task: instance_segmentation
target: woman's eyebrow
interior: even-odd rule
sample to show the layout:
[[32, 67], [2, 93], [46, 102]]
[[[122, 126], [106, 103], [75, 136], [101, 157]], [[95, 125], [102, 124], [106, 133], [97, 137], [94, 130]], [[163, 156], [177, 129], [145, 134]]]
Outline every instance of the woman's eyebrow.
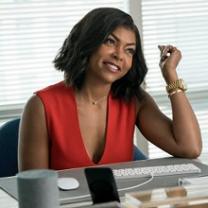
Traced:
[[[115, 40], [121, 42], [121, 39], [120, 41], [119, 36], [118, 38], [115, 34], [111, 33], [110, 35], [114, 37], [113, 38], [117, 39]], [[130, 46], [136, 46], [136, 43], [134, 42], [130, 43], [125, 43], [125, 45]]]

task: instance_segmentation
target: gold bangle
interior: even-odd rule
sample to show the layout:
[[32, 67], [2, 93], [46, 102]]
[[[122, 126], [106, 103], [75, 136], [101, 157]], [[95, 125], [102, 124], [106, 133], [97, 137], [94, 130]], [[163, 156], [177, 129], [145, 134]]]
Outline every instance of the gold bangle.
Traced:
[[177, 89], [173, 91], [168, 94], [169, 99], [171, 96], [180, 92], [184, 92], [184, 91], [180, 89]]
[[186, 85], [183, 79], [178, 79], [174, 81], [175, 82], [170, 83], [166, 86], [166, 90], [169, 94], [170, 93], [178, 89], [181, 89], [182, 91], [186, 91], [187, 89]]

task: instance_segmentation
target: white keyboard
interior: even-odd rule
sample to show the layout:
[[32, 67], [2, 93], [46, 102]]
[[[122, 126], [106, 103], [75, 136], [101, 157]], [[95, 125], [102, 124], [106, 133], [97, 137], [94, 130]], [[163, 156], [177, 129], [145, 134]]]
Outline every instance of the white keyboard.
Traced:
[[199, 168], [195, 165], [191, 163], [187, 163], [183, 164], [177, 164], [169, 165], [157, 166], [145, 167], [129, 168], [117, 169], [113, 169], [113, 173], [115, 178], [119, 179], [119, 178], [123, 179], [124, 178], [133, 178], [149, 176], [153, 175], [154, 176], [164, 176], [181, 174], [196, 173], [201, 173], [201, 169]]

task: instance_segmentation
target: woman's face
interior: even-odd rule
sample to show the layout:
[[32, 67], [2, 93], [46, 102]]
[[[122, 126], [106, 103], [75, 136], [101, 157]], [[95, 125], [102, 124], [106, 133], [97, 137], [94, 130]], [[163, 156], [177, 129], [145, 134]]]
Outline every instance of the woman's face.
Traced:
[[113, 31], [106, 39], [89, 59], [89, 64], [88, 68], [86, 72], [86, 78], [93, 78], [105, 83], [111, 84], [115, 81], [123, 77], [130, 69], [132, 65], [133, 59], [134, 54], [136, 50], [136, 38], [135, 33], [131, 30], [124, 27], [120, 26]]

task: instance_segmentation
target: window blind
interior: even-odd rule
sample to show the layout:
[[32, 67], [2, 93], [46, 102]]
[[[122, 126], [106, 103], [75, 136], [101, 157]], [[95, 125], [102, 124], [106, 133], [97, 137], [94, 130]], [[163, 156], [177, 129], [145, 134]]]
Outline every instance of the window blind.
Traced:
[[87, 12], [96, 7], [116, 7], [126, 11], [126, 1], [122, 0], [107, 0], [103, 1], [95, 0], [19, 0], [1, 0], [0, 3], [0, 83], [0, 119], [3, 119], [20, 115], [23, 107], [27, 99], [37, 90], [48, 85], [56, 82], [62, 79], [63, 74], [55, 70], [52, 62], [59, 49], [62, 45], [64, 40], [76, 22], [80, 20]]
[[[159, 105], [161, 110], [171, 118], [171, 110], [165, 89], [165, 83], [162, 78], [158, 64], [159, 62], [159, 51], [157, 47], [158, 45], [167, 44], [172, 44], [178, 47], [182, 52], [183, 57], [179, 66], [178, 69], [179, 76], [183, 78], [188, 85], [187, 95], [189, 98], [193, 108], [199, 121], [203, 140], [203, 153], [208, 153], [208, 84], [208, 22], [208, 2], [204, 0], [141, 0], [142, 22], [142, 29], [144, 48], [144, 52], [147, 63], [148, 64], [149, 72], [146, 79], [147, 89]], [[168, 156], [168, 155], [153, 145], [149, 143], [149, 157], [154, 158]]]

